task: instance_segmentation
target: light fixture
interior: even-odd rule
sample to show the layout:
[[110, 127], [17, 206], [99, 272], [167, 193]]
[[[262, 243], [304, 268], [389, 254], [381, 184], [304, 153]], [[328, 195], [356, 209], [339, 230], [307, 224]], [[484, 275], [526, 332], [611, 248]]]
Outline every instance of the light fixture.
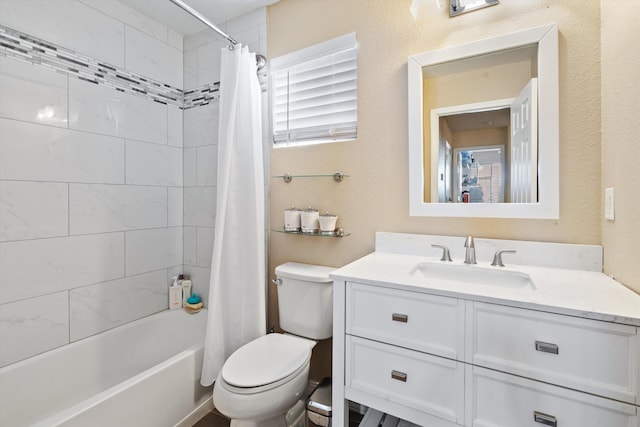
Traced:
[[450, 17], [456, 16], [473, 11], [483, 8], [499, 4], [499, 0], [449, 0], [450, 5], [449, 8], [449, 13]]

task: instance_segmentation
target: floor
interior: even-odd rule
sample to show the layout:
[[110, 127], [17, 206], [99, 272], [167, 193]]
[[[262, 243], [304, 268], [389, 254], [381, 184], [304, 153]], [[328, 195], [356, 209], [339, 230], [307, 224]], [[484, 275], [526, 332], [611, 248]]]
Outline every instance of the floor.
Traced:
[[[229, 427], [230, 423], [230, 420], [220, 414], [214, 409], [213, 411], [208, 414], [196, 423], [193, 427]], [[363, 417], [362, 415], [354, 412], [350, 412], [349, 421], [349, 427], [358, 427], [359, 424]]]
[[193, 427], [229, 427], [230, 423], [229, 419], [220, 414], [214, 409], [214, 410], [198, 421]]

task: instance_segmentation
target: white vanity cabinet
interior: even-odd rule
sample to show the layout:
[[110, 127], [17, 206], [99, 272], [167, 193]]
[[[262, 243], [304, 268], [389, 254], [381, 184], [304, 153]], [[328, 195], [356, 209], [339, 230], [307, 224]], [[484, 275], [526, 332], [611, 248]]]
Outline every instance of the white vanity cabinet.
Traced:
[[464, 364], [457, 360], [463, 356], [464, 340], [464, 304], [457, 299], [407, 291], [399, 291], [382, 287], [369, 286], [357, 283], [346, 283], [346, 324], [345, 347], [345, 391], [348, 398], [408, 420], [427, 420], [435, 426], [451, 426], [464, 423]]
[[[460, 425], [471, 427], [640, 427], [638, 388], [640, 380], [640, 337], [636, 326], [478, 301], [469, 296], [459, 298], [434, 294], [427, 288], [361, 283], [346, 280], [335, 282], [334, 317], [334, 378], [334, 407], [348, 399], [426, 427], [449, 427]], [[335, 409], [334, 426], [343, 426], [344, 407]]]

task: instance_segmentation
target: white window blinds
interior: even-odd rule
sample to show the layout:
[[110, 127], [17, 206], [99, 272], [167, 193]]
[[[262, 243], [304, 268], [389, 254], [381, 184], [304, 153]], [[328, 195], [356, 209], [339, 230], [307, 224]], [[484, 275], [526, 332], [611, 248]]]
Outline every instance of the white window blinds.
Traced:
[[275, 59], [271, 63], [271, 82], [273, 141], [276, 146], [298, 145], [355, 139], [357, 135], [357, 48], [355, 32]]

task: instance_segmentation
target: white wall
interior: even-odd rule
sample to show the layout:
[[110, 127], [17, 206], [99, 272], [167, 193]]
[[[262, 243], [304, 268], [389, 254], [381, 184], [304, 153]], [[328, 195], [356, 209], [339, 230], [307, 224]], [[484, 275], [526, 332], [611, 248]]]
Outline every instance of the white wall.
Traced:
[[[184, 271], [189, 274], [203, 296], [207, 300], [214, 235], [217, 174], [217, 146], [219, 100], [217, 99], [206, 105], [184, 110]], [[184, 85], [185, 91], [220, 81], [220, 51], [230, 43], [211, 31], [207, 30], [184, 38]], [[249, 50], [266, 56], [266, 8], [261, 8], [242, 16], [218, 25], [221, 29], [231, 35], [239, 42], [249, 46]], [[263, 116], [266, 120], [263, 124], [263, 142], [268, 148], [267, 93], [263, 92]]]
[[[65, 75], [43, 67], [0, 55], [0, 255], [0, 365], [6, 365], [167, 308], [168, 278], [183, 269], [183, 175], [182, 110]], [[4, 0], [0, 2], [0, 23], [106, 63], [182, 89], [182, 36], [117, 2], [98, 0], [62, 0], [54, 1]]]

